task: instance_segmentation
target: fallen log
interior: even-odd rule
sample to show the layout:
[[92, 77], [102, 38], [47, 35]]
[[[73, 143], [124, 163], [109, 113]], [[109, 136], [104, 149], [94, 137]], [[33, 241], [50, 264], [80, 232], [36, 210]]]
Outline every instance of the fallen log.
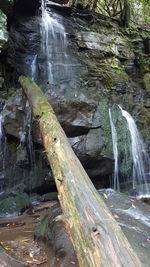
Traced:
[[63, 130], [60, 125], [51, 106], [38, 86], [29, 78], [22, 76], [20, 76], [19, 81], [31, 105], [35, 117], [39, 123], [40, 129], [47, 155], [54, 177], [58, 192], [58, 196], [63, 213], [63, 217], [58, 218], [63, 221], [63, 223], [69, 235], [77, 254], [80, 267], [122, 267], [139, 267], [141, 264], [137, 256], [131, 247], [128, 241], [122, 232], [120, 227], [110, 213], [92, 183], [72, 149]]

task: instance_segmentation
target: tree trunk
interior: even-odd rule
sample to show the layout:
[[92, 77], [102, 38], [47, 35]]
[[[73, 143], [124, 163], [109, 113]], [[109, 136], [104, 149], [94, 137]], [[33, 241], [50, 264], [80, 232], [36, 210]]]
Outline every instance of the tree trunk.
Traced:
[[38, 120], [44, 144], [54, 177], [58, 192], [58, 196], [64, 216], [61, 218], [73, 244], [78, 257], [79, 265], [83, 267], [122, 267], [137, 267], [141, 266], [139, 259], [133, 251], [129, 243], [117, 223], [112, 216], [93, 185], [78, 159], [75, 155], [68, 141], [66, 136], [57, 119], [52, 108], [39, 87], [29, 78], [22, 76], [18, 79], [32, 107], [35, 118]]

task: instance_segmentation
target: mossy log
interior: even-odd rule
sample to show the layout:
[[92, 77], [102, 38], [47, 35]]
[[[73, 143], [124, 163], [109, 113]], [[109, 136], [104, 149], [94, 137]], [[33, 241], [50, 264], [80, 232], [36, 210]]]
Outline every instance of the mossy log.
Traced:
[[78, 257], [79, 265], [83, 267], [122, 267], [139, 267], [141, 264], [137, 256], [131, 247], [128, 241], [122, 232], [120, 227], [114, 219], [98, 193], [92, 183], [72, 149], [62, 128], [59, 123], [53, 110], [39, 87], [29, 78], [22, 76], [19, 79], [21, 85], [32, 107], [34, 115], [39, 123], [40, 129], [47, 155], [54, 177], [58, 192], [58, 196], [64, 217], [58, 218], [63, 221], [63, 222], [73, 244]]

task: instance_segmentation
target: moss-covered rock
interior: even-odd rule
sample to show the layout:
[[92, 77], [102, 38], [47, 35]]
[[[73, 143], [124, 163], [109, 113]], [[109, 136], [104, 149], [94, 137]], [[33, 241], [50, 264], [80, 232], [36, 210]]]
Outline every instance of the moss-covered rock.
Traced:
[[70, 266], [70, 263], [73, 262], [74, 266], [78, 267], [77, 261], [74, 249], [69, 237], [64, 227], [62, 221], [58, 218], [63, 215], [62, 214], [59, 204], [55, 204], [57, 205], [52, 206], [47, 213], [43, 218], [40, 223], [39, 223], [35, 233], [35, 237], [38, 239], [43, 239], [48, 241], [48, 245], [49, 243], [52, 251], [53, 250], [51, 254], [51, 258], [53, 256], [54, 258], [52, 266]]
[[144, 78], [143, 78], [146, 91], [150, 93], [150, 73], [146, 73], [144, 76]]
[[23, 211], [30, 206], [30, 201], [29, 197], [26, 193], [22, 192], [13, 192], [6, 198], [0, 201], [0, 217], [7, 216], [15, 216], [20, 215], [22, 211]]

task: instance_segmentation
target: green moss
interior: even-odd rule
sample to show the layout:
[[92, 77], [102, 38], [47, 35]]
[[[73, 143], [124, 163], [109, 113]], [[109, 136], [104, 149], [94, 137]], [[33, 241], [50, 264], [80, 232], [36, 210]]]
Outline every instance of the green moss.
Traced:
[[143, 78], [146, 91], [150, 93], [150, 73], [146, 73], [144, 76], [144, 78]]
[[49, 233], [48, 234], [49, 230], [48, 228], [49, 216], [49, 211], [48, 214], [45, 215], [40, 222], [37, 227], [35, 233], [35, 237], [38, 239], [48, 239]]
[[116, 75], [117, 75], [121, 78], [128, 81], [128, 76], [126, 72], [125, 71], [124, 65], [120, 65], [114, 62], [113, 61], [110, 65], [111, 69], [114, 70], [115, 70]]
[[96, 63], [97, 67], [102, 74], [103, 76], [102, 82], [106, 92], [110, 92], [113, 88], [115, 86], [119, 83], [120, 83], [121, 80], [128, 81], [129, 78], [126, 72], [125, 71], [125, 66], [120, 64], [120, 62], [119, 60], [115, 58], [110, 58], [112, 59], [101, 60], [97, 60]]
[[30, 206], [30, 202], [29, 197], [26, 193], [14, 192], [11, 194], [13, 195], [6, 198], [1, 201], [0, 202], [0, 212], [1, 216], [3, 213], [4, 215], [9, 214], [13, 214], [17, 215], [21, 214], [22, 211], [26, 209], [26, 208]]
[[99, 114], [99, 118], [102, 130], [103, 136], [102, 134], [103, 142], [102, 154], [109, 157], [112, 157], [112, 145], [111, 130], [109, 118], [108, 107], [108, 100], [105, 98], [103, 98], [100, 102], [98, 106]]
[[131, 146], [131, 141], [130, 134], [128, 129], [126, 120], [123, 119], [122, 116], [121, 112], [118, 106], [116, 105], [114, 105], [112, 109], [112, 114], [113, 122], [116, 128], [117, 132], [118, 145], [119, 163], [119, 167], [120, 173], [122, 177], [129, 175], [130, 176], [131, 171], [132, 167], [132, 163]]

